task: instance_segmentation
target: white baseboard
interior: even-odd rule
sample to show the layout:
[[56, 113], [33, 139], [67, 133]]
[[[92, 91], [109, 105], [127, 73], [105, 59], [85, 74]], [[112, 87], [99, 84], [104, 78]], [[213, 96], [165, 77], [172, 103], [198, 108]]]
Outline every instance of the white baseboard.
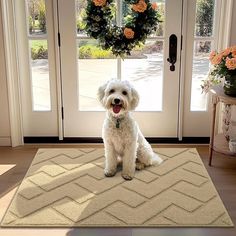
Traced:
[[9, 137], [0, 137], [0, 146], [11, 146], [11, 138]]

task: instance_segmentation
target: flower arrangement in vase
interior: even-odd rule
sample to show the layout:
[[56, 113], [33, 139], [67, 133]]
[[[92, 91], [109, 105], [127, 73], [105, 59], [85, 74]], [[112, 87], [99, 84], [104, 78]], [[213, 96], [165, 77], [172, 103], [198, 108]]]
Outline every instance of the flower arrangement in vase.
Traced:
[[236, 44], [235, 46], [229, 47], [225, 49], [220, 52], [212, 51], [209, 58], [210, 62], [212, 66], [207, 79], [203, 81], [203, 83], [201, 86], [203, 91], [207, 92], [209, 88], [213, 85], [220, 83], [223, 81], [224, 83], [224, 91], [226, 95], [232, 96], [236, 96]]

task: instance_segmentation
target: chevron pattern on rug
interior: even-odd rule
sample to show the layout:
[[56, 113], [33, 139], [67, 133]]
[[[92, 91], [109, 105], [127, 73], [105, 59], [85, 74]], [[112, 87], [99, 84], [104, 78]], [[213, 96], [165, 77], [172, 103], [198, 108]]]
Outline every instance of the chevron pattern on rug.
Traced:
[[154, 149], [165, 161], [159, 166], [152, 166], [136, 172], [135, 177], [132, 181], [125, 181], [121, 176], [120, 170], [113, 178], [104, 177], [104, 149], [69, 149], [59, 148], [57, 149], [39, 149], [28, 171], [8, 209], [0, 226], [5, 227], [112, 227], [189, 227], [232, 227], [233, 224], [203, 164], [196, 149], [181, 148], [162, 148]]

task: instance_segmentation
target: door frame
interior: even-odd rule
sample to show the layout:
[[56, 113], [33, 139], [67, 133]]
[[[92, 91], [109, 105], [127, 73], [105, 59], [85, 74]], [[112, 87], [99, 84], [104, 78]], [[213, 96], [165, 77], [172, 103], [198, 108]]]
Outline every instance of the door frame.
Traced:
[[[18, 52], [17, 47], [16, 34], [15, 13], [14, 0], [0, 0], [1, 5], [3, 30], [4, 44], [4, 52], [6, 68], [7, 84], [8, 99], [9, 109], [11, 136], [11, 143], [12, 147], [18, 146], [24, 144], [23, 137], [23, 121], [21, 101], [20, 82], [19, 70], [18, 63]], [[221, 6], [220, 22], [218, 38], [219, 41], [218, 46], [219, 49], [223, 48], [229, 45], [231, 33], [231, 27], [233, 12], [233, 0], [228, 0]], [[180, 141], [182, 138], [183, 132], [184, 131], [180, 129], [183, 127], [183, 111], [184, 75], [185, 61], [184, 54], [184, 50], [182, 50], [181, 55], [182, 61], [180, 77], [180, 93], [181, 97], [179, 99], [180, 106], [179, 119], [179, 127], [178, 134]], [[186, 19], [186, 13], [187, 0], [183, 0], [183, 20]], [[57, 75], [57, 87], [61, 95], [60, 79]], [[61, 117], [61, 107], [58, 106], [58, 116]], [[183, 37], [183, 49], [186, 45], [186, 39], [187, 38]], [[58, 133], [58, 137], [62, 138], [60, 133]], [[61, 129], [62, 124], [60, 124], [58, 129]], [[57, 19], [57, 16], [54, 16], [55, 20]], [[60, 73], [57, 69], [58, 76]], [[223, 26], [227, 23], [227, 27]], [[183, 32], [185, 30], [183, 24]]]
[[17, 52], [17, 47], [15, 26], [14, 11], [14, 0], [1, 0], [1, 5], [0, 3], [2, 13], [3, 35], [4, 54], [5, 60], [7, 83], [8, 103], [9, 109], [11, 142], [12, 148], [24, 144], [23, 137], [23, 119], [21, 107], [21, 102], [20, 83], [18, 63]]

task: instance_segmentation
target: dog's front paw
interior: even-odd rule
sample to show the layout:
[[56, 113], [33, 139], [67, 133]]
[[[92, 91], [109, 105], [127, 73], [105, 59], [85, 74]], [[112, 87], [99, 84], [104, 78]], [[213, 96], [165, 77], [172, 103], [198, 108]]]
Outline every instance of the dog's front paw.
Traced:
[[122, 174], [122, 176], [124, 179], [129, 181], [133, 179], [133, 176], [132, 176], [128, 174]]
[[105, 169], [104, 172], [105, 176], [108, 177], [112, 177], [116, 174], [116, 170], [109, 170]]

